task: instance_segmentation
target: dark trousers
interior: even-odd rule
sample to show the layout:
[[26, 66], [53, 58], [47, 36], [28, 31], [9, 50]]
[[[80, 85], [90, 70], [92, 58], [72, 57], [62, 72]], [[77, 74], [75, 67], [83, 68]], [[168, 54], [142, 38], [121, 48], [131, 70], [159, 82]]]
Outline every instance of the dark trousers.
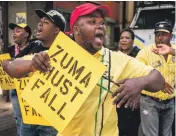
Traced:
[[139, 109], [132, 111], [132, 109], [128, 108], [127, 108], [121, 107], [123, 108], [117, 109], [118, 117], [118, 124], [119, 132], [119, 136], [138, 136], [138, 130], [140, 122], [140, 111]]

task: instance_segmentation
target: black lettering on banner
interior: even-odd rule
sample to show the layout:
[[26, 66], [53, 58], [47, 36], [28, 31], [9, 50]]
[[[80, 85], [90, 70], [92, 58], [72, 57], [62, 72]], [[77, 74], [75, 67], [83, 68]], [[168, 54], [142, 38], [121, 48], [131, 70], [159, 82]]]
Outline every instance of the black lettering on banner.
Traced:
[[63, 87], [60, 87], [60, 92], [64, 95], [66, 95], [68, 93], [69, 89], [68, 90], [67, 84], [69, 84], [69, 86], [72, 86], [72, 82], [70, 80], [66, 79], [65, 80], [63, 83], [64, 88], [65, 86], [65, 92], [63, 91]]
[[51, 71], [50, 69], [49, 73], [45, 73], [41, 72], [39, 73], [45, 77], [46, 75], [46, 79], [47, 81], [55, 69], [55, 67], [51, 67]]
[[87, 88], [88, 85], [91, 77], [92, 72], [90, 72], [79, 82], [80, 84], [84, 83], [86, 88]]
[[65, 121], [65, 118], [61, 113], [66, 105], [66, 102], [64, 102], [64, 103], [60, 109], [59, 109], [57, 113], [63, 121], [64, 119]]
[[54, 62], [58, 62], [57, 61], [54, 57], [60, 53], [64, 51], [65, 50], [61, 48], [63, 47], [60, 47], [58, 44], [57, 47], [59, 50], [57, 52], [50, 56], [50, 58], [54, 58], [52, 59]]
[[8, 77], [8, 78], [11, 84], [12, 83], [13, 83], [10, 77]]
[[22, 103], [26, 102], [22, 97], [21, 99]]
[[51, 106], [54, 100], [56, 99], [57, 95], [58, 94], [54, 94], [54, 95], [48, 105], [51, 109], [51, 110], [55, 111], [55, 108], [52, 106]]
[[32, 109], [32, 116], [35, 116], [33, 115], [37, 116], [37, 113], [35, 109], [33, 107]]
[[38, 79], [36, 80], [38, 81], [36, 81], [31, 89], [33, 92], [33, 90], [36, 86], [39, 90], [40, 86], [38, 84], [39, 80], [41, 84], [44, 85], [44, 82], [42, 80]]
[[76, 73], [77, 74], [75, 78], [77, 81], [83, 71], [85, 67], [83, 66], [79, 68], [77, 68], [78, 61], [76, 60], [70, 69], [68, 73], [71, 74], [72, 71], [72, 75], [73, 77]]
[[[52, 85], [57, 87], [63, 79], [64, 77], [64, 76], [63, 74], [60, 78], [58, 77], [57, 76], [59, 72], [58, 69], [52, 78], [51, 81]], [[60, 79], [56, 82], [58, 83], [54, 83], [54, 79]]]
[[0, 76], [6, 75], [5, 70], [4, 72], [1, 68], [0, 70]]
[[5, 79], [5, 83], [8, 84], [10, 83], [7, 77], [3, 78]]
[[49, 94], [50, 94], [51, 88], [48, 88], [47, 91], [46, 91], [40, 96], [41, 100], [42, 98], [46, 99], [44, 101], [45, 104], [47, 102]]
[[2, 85], [3, 82], [3, 77], [0, 77], [0, 81]]
[[18, 79], [19, 84], [20, 82], [20, 88], [19, 86], [20, 90], [24, 90], [25, 86], [26, 88], [27, 83], [25, 83], [30, 81], [28, 80], [24, 80], [26, 79], [22, 80], [24, 79]]
[[24, 107], [26, 115], [28, 115], [29, 109], [29, 105], [24, 105]]
[[43, 117], [39, 114], [38, 112], [38, 116], [41, 117]]
[[0, 67], [2, 67], [2, 64], [3, 60], [0, 60]]
[[76, 91], [71, 100], [69, 101], [73, 102], [78, 94], [83, 94], [83, 92], [77, 87], [75, 87]]
[[52, 67], [52, 69], [49, 73], [46, 78], [47, 81], [55, 69], [55, 67]]
[[72, 61], [73, 59], [73, 58], [72, 56], [66, 65], [63, 64], [68, 55], [68, 53], [66, 53], [62, 59], [60, 63], [61, 67], [64, 69], [68, 68], [68, 67]]

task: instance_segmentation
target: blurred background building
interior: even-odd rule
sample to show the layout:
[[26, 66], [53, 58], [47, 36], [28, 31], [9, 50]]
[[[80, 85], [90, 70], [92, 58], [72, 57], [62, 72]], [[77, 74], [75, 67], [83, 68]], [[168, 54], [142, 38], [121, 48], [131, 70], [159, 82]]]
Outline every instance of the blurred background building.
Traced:
[[[86, 2], [82, 1], [68, 1], [70, 2], [64, 1], [7, 1], [9, 2], [3, 1], [5, 2], [0, 2], [0, 35], [1, 33], [0, 42], [0, 52], [6, 52], [8, 47], [8, 46], [13, 44], [12, 37], [12, 31], [8, 28], [8, 24], [13, 22], [14, 23], [21, 23], [23, 22], [28, 24], [32, 29], [33, 33], [35, 33], [35, 29], [37, 24], [39, 20], [35, 13], [35, 9], [42, 9], [46, 11], [53, 9], [57, 10], [63, 14], [67, 21], [67, 27], [66, 31], [69, 31], [69, 21], [70, 15], [74, 8], [79, 5], [80, 5]], [[131, 23], [136, 12], [137, 13], [138, 6], [143, 6], [148, 2], [135, 1], [85, 1], [88, 2], [93, 3], [98, 5], [103, 4], [109, 6], [113, 13], [111, 18], [106, 18], [107, 24], [108, 24], [107, 31], [107, 35], [105, 45], [106, 46], [111, 49], [115, 49], [117, 47], [118, 43], [120, 30], [129, 26], [130, 26]], [[151, 4], [149, 5], [153, 4], [164, 3], [162, 2], [149, 2]], [[175, 6], [175, 2], [171, 2], [174, 3]]]

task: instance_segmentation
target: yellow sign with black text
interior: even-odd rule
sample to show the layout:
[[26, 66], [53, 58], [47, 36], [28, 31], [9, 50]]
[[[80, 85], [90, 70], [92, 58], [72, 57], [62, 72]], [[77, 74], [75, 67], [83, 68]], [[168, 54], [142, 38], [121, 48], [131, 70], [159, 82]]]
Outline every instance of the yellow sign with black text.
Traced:
[[3, 90], [8, 90], [15, 89], [14, 81], [13, 78], [12, 78], [3, 70], [2, 63], [4, 60], [7, 60], [11, 58], [9, 54], [3, 54], [1, 55], [0, 56], [0, 89]]
[[50, 59], [50, 63], [52, 67], [49, 73], [41, 73], [37, 71], [34, 73], [22, 94], [22, 98], [24, 99], [33, 107], [53, 126], [61, 133], [62, 133], [74, 116], [84, 102], [95, 86], [107, 68], [100, 62], [90, 54], [77, 44], [64, 34], [65, 33], [60, 32], [56, 38], [48, 52]]
[[48, 126], [50, 125], [36, 110], [28, 104], [25, 100], [21, 98], [21, 94], [24, 90], [24, 89], [29, 81], [29, 78], [31, 77], [26, 77], [24, 78], [18, 79], [14, 79], [15, 84], [18, 97], [18, 99], [19, 103], [22, 116], [23, 120], [24, 123], [26, 124], [30, 124], [41, 125]]

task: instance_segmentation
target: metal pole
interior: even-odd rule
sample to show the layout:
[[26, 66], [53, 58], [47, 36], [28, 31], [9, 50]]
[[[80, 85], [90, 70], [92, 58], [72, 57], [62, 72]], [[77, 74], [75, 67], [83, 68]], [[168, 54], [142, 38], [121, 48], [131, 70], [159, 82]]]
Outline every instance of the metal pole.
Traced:
[[8, 51], [8, 2], [4, 2], [6, 1], [2, 2], [2, 15], [3, 29], [3, 38], [4, 48], [4, 52], [7, 53]]

